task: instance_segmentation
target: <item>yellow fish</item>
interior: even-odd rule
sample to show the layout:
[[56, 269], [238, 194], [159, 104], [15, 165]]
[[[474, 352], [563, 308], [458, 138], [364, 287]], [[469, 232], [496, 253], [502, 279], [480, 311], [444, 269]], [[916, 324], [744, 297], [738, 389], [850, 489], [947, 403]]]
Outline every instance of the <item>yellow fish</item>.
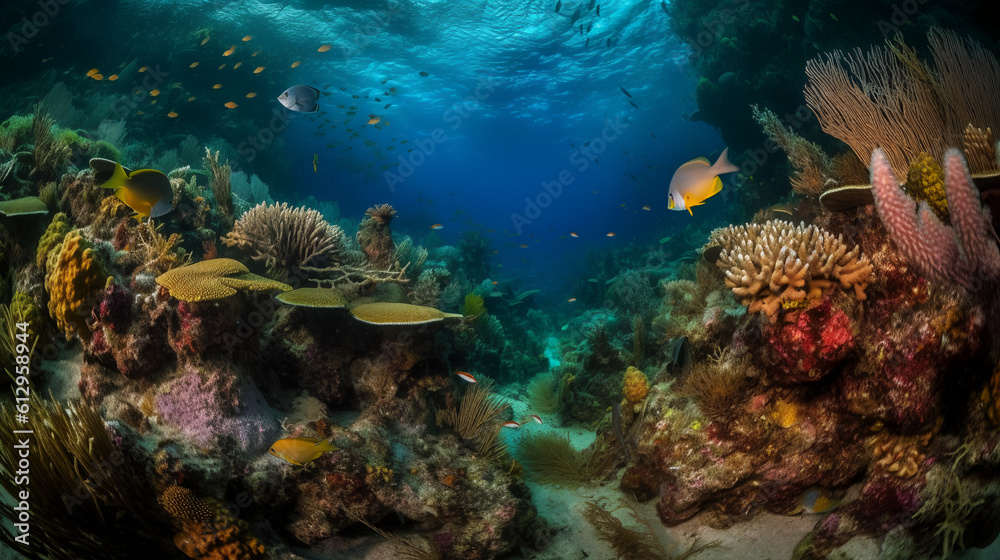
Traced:
[[314, 153], [313, 165], [314, 173], [318, 173], [317, 165], [318, 163], [318, 154]]
[[232, 45], [229, 49], [226, 50], [223, 54], [224, 57], [228, 57], [234, 53], [236, 49], [236, 45]]
[[329, 440], [316, 438], [303, 437], [299, 438], [286, 438], [276, 441], [269, 449], [270, 454], [285, 460], [292, 464], [299, 466], [316, 459], [325, 453], [331, 452], [337, 449]]
[[676, 170], [670, 182], [669, 191], [668, 209], [678, 211], [686, 210], [693, 216], [691, 208], [703, 204], [705, 200], [721, 191], [723, 186], [719, 174], [739, 171], [738, 167], [729, 162], [727, 158], [728, 148], [726, 148], [713, 166], [707, 158], [699, 157], [685, 163]]
[[794, 515], [798, 513], [815, 514], [828, 512], [835, 509], [841, 505], [841, 501], [833, 499], [829, 490], [819, 487], [810, 487], [801, 495], [798, 501], [798, 507], [790, 513]]
[[141, 217], [160, 217], [171, 211], [174, 194], [167, 176], [161, 172], [153, 169], [127, 170], [116, 162], [99, 158], [95, 158], [90, 161], [90, 165], [95, 171], [95, 177], [109, 177], [101, 184], [101, 188], [114, 189], [117, 197]]

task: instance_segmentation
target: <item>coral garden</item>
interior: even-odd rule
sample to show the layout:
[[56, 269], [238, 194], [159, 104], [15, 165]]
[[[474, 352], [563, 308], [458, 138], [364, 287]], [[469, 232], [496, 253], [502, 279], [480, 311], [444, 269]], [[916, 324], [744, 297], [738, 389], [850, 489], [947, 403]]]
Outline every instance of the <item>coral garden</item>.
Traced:
[[[59, 89], [26, 115], [9, 116], [0, 126], [0, 360], [12, 376], [32, 352], [31, 407], [41, 459], [32, 463], [34, 558], [133, 558], [140, 545], [152, 558], [307, 558], [331, 539], [383, 535], [407, 558], [488, 559], [541, 552], [556, 532], [531, 499], [541, 484], [576, 491], [610, 487], [630, 499], [611, 512], [599, 500], [585, 502], [583, 515], [622, 558], [662, 558], [668, 554], [630, 500], [653, 505], [661, 523], [672, 528], [695, 517], [722, 530], [764, 514], [817, 516], [795, 558], [830, 558], [857, 537], [876, 539], [884, 558], [927, 558], [993, 542], [1000, 527], [994, 505], [1000, 497], [1000, 276], [995, 196], [979, 179], [1000, 169], [992, 131], [1000, 130], [1000, 112], [961, 95], [946, 67], [955, 60], [1000, 77], [996, 58], [968, 41], [937, 29], [928, 37], [938, 68], [933, 73], [897, 38], [867, 54], [829, 54], [810, 61], [806, 97], [824, 129], [850, 148], [839, 158], [781, 126], [772, 112], [726, 101], [770, 68], [741, 63], [742, 35], [726, 36], [701, 66], [709, 73], [697, 89], [704, 121], [720, 124], [752, 115], [788, 154], [796, 198], [811, 209], [801, 222], [760, 214], [746, 223], [684, 235], [701, 250], [696, 262], [649, 258], [645, 248], [589, 253], [578, 291], [581, 312], [542, 311], [531, 288], [491, 279], [489, 240], [472, 232], [455, 245], [424, 246], [392, 229], [396, 208], [374, 204], [359, 222], [333, 219], [314, 207], [272, 200], [261, 180], [231, 169], [224, 155], [185, 139], [159, 165], [172, 188], [171, 212], [154, 220], [135, 217], [104, 183], [91, 158], [139, 159], [105, 119], [79, 135], [51, 115]], [[927, 133], [882, 138], [858, 132], [865, 108], [905, 97], [920, 86], [941, 97], [925, 103], [955, 122], [928, 121], [963, 140], [947, 147]], [[14, 497], [16, 408], [6, 403], [0, 415], [2, 488]], [[847, 71], [887, 56], [896, 82], [858, 85], [870, 73]], [[592, 445], [580, 450], [551, 426], [582, 428], [596, 433]], [[672, 3], [679, 34], [699, 2]], [[822, 43], [826, 24], [810, 14], [804, 39]], [[6, 518], [15, 518], [16, 500], [0, 502]], [[696, 542], [690, 555], [715, 546]], [[976, 84], [997, 95], [1000, 84]]]

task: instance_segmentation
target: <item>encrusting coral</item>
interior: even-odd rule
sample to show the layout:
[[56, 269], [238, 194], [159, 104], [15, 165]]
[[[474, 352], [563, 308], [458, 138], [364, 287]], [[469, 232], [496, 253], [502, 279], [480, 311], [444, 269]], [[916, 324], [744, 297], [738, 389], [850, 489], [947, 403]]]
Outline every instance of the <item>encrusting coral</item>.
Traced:
[[944, 223], [948, 223], [948, 211], [944, 185], [944, 172], [940, 165], [927, 152], [923, 152], [911, 163], [904, 188], [908, 195], [918, 203], [926, 201], [937, 217]]
[[286, 203], [268, 205], [263, 202], [248, 211], [235, 223], [233, 230], [221, 239], [228, 246], [234, 246], [248, 253], [254, 261], [264, 261], [271, 274], [283, 276], [304, 266], [314, 267], [332, 266], [341, 262], [344, 243], [344, 234], [338, 226], [328, 224], [319, 212], [305, 207], [293, 208]]
[[40, 267], [44, 267], [50, 252], [63, 241], [67, 233], [73, 229], [65, 213], [58, 213], [53, 218], [46, 230], [39, 241], [36, 253], [36, 264]]
[[108, 274], [93, 250], [93, 245], [76, 230], [67, 233], [62, 242], [53, 249], [47, 257], [45, 285], [49, 295], [48, 311], [61, 331], [68, 336], [78, 334], [84, 339], [89, 338], [90, 333], [85, 322], [90, 316], [90, 308], [97, 300], [97, 296], [107, 283]]
[[860, 247], [849, 249], [841, 236], [837, 237], [815, 226], [793, 225], [787, 222], [775, 220], [760, 224], [748, 224], [741, 226], [731, 226], [714, 231], [712, 235], [713, 241], [724, 247], [716, 264], [725, 272], [725, 281], [742, 304], [748, 306], [751, 313], [762, 311], [772, 323], [777, 321], [780, 311], [791, 304], [818, 299], [824, 292], [836, 286], [846, 289], [853, 287], [856, 298], [863, 301], [872, 267], [867, 257], [860, 254]]
[[641, 370], [629, 365], [623, 377], [623, 396], [628, 403], [633, 404], [640, 402], [646, 397], [649, 391], [649, 384], [646, 375]]

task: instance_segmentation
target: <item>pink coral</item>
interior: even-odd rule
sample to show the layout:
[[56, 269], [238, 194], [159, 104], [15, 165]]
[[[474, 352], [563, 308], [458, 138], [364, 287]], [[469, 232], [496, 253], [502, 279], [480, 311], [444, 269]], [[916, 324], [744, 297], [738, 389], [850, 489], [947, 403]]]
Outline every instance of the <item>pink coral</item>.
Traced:
[[871, 175], [874, 198], [881, 218], [897, 247], [928, 279], [942, 283], [952, 283], [966, 289], [976, 289], [979, 280], [994, 281], [1000, 277], [1000, 253], [990, 234], [991, 226], [981, 204], [978, 190], [973, 183], [961, 152], [951, 148], [945, 155], [945, 188], [953, 228], [944, 225], [925, 201], [917, 205], [901, 188], [883, 151], [877, 148], [872, 152]]
[[832, 371], [854, 348], [854, 339], [850, 317], [840, 308], [834, 305], [828, 295], [820, 303], [800, 312], [793, 323], [783, 323], [763, 326], [763, 335], [770, 345], [770, 350], [764, 358], [772, 378], [779, 382], [790, 383], [816, 381]]

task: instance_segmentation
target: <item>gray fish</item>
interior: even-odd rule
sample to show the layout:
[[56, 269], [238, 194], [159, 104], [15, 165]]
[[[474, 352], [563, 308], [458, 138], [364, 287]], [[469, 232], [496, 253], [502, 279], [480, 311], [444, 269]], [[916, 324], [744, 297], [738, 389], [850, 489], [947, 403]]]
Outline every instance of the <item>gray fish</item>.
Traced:
[[692, 366], [692, 358], [690, 349], [690, 345], [686, 336], [684, 337], [673, 338], [668, 340], [668, 350], [671, 360], [667, 365], [667, 371], [672, 374], [686, 377], [690, 371]]
[[316, 88], [305, 85], [295, 85], [285, 90], [277, 99], [285, 107], [293, 111], [310, 113], [318, 111], [317, 101], [321, 92]]

